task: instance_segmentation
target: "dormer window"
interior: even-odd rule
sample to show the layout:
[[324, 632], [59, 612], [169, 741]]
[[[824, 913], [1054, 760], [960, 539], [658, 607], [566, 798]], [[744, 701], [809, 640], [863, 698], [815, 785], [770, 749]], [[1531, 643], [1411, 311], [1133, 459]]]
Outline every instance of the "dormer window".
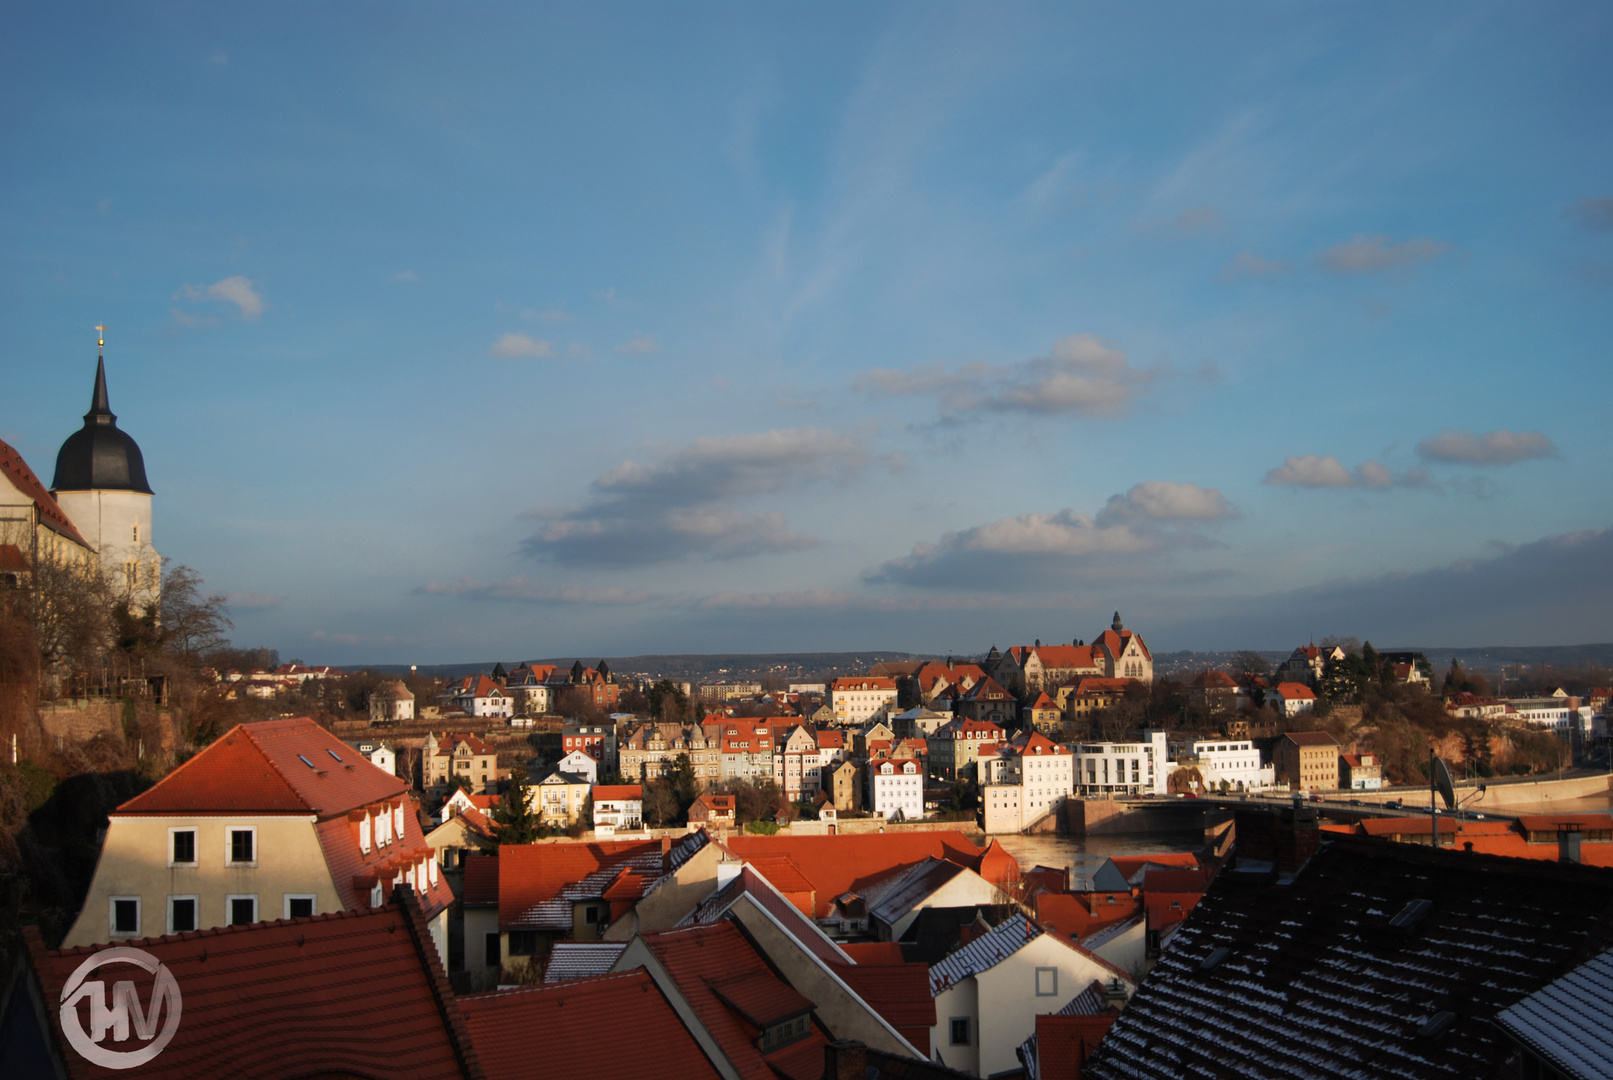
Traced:
[[806, 1037], [810, 1029], [810, 1014], [803, 1014], [777, 1024], [771, 1025], [763, 1029], [757, 1043], [758, 1049], [765, 1054]]
[[359, 845], [362, 853], [368, 854], [371, 849], [371, 824], [369, 816], [365, 815], [359, 822]]

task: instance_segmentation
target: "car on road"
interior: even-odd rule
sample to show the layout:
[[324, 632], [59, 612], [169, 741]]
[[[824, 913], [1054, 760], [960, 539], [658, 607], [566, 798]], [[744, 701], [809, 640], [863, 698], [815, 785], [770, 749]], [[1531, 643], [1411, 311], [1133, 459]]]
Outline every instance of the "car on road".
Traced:
[[1397, 800], [1391, 800], [1384, 804], [1384, 809], [1395, 810], [1400, 810], [1403, 808], [1401, 802]]
[[1363, 804], [1361, 799], [1355, 798], [1350, 798], [1348, 804], [1354, 806]]

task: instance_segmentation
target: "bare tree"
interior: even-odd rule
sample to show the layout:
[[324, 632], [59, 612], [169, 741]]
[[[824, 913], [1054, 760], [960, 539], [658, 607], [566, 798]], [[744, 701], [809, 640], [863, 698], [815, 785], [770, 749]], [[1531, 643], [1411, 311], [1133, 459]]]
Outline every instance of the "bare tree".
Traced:
[[203, 595], [203, 581], [200, 575], [188, 566], [178, 565], [165, 573], [161, 596], [160, 619], [163, 642], [170, 650], [186, 660], [194, 660], [229, 645], [225, 632], [234, 625], [228, 616], [226, 599], [220, 595]]

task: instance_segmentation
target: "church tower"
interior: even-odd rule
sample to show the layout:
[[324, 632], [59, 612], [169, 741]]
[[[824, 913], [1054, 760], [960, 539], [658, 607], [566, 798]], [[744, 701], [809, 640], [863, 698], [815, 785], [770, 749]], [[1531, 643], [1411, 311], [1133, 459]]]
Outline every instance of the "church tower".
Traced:
[[59, 451], [51, 492], [59, 505], [97, 554], [113, 588], [127, 594], [132, 607], [137, 609], [160, 600], [161, 558], [152, 543], [152, 491], [148, 483], [142, 453], [133, 439], [119, 428], [109, 405], [102, 339], [90, 412], [84, 415], [84, 427], [67, 438]]

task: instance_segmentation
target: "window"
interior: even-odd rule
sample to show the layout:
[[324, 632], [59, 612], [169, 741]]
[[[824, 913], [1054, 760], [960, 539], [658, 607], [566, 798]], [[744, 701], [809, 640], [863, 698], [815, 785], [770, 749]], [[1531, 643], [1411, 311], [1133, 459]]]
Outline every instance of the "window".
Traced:
[[170, 828], [169, 832], [170, 840], [170, 855], [169, 866], [198, 866], [196, 853], [196, 830], [192, 828]]
[[316, 914], [316, 896], [306, 894], [284, 894], [284, 918], [297, 918], [310, 917]]
[[359, 843], [362, 853], [368, 854], [371, 847], [371, 828], [369, 816], [365, 815], [359, 822]]
[[950, 1020], [949, 1026], [950, 1030], [950, 1044], [956, 1046], [965, 1046], [970, 1045], [970, 1019], [966, 1017], [955, 1017]]
[[172, 896], [168, 897], [167, 932], [172, 933], [192, 932], [198, 929], [198, 897], [192, 896]]
[[510, 931], [509, 936], [509, 955], [514, 956], [534, 956], [537, 951], [537, 933], [533, 931]]
[[257, 921], [257, 895], [231, 895], [226, 897], [226, 912], [227, 924], [232, 926], [253, 924]]
[[137, 896], [110, 897], [110, 928], [112, 937], [134, 937], [140, 935], [141, 915], [141, 898]]
[[484, 949], [484, 966], [491, 967], [499, 967], [502, 962], [500, 936], [496, 931], [485, 934]]
[[1037, 997], [1048, 996], [1053, 996], [1057, 995], [1058, 969], [1051, 967], [1037, 967], [1035, 971], [1035, 992]]
[[227, 840], [227, 863], [233, 865], [256, 866], [255, 827], [231, 827], [226, 830]]

